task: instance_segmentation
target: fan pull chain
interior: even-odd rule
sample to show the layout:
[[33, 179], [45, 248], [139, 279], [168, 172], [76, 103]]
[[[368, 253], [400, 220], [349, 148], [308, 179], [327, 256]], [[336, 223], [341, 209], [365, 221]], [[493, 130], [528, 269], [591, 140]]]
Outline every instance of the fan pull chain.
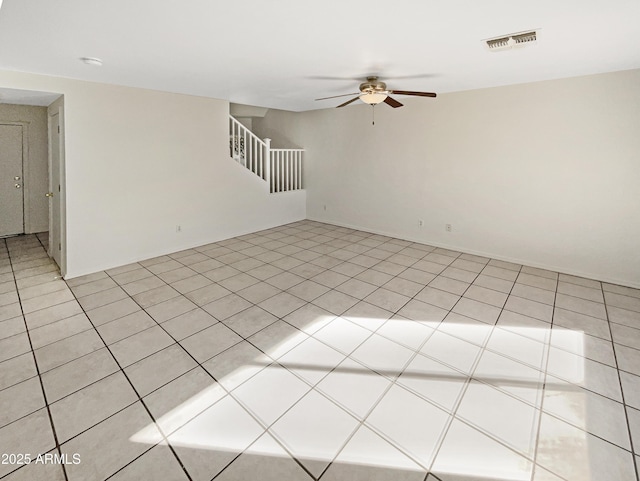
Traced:
[[372, 125], [375, 125], [375, 104], [372, 104]]

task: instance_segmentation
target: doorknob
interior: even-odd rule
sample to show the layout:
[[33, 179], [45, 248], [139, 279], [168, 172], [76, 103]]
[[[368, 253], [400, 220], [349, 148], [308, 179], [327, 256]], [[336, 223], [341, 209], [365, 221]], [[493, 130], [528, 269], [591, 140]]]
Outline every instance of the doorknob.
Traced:
[[20, 189], [21, 187], [21, 185], [17, 183], [16, 182], [15, 187], [16, 189]]
[[53, 197], [54, 193], [53, 195], [53, 192], [49, 192], [45, 193], [45, 196], [48, 197]]

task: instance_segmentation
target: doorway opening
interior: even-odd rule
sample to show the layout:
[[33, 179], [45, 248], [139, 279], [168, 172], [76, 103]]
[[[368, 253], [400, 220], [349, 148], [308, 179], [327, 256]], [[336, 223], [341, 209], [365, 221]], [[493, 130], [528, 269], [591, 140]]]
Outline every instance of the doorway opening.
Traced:
[[66, 270], [64, 152], [64, 99], [62, 94], [2, 88], [0, 95], [0, 238], [31, 234], [36, 234], [58, 266], [64, 277]]

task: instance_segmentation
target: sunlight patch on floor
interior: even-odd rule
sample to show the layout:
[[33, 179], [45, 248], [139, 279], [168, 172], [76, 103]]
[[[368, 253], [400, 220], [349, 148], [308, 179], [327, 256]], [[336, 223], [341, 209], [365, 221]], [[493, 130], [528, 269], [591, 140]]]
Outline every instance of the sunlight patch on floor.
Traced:
[[[334, 462], [407, 470], [422, 470], [506, 481], [527, 481], [531, 478], [540, 417], [547, 355], [551, 344], [551, 329], [473, 324], [402, 320], [356, 319], [354, 325], [340, 318], [328, 331], [328, 318], [322, 317], [309, 322], [306, 331], [316, 333], [321, 342], [303, 332], [286, 338], [265, 350], [268, 355], [285, 365], [270, 365], [264, 356], [227, 372], [223, 379], [167, 412], [157, 420], [157, 426], [182, 426], [172, 432], [165, 432], [172, 446], [266, 456], [284, 456], [282, 446], [299, 459], [324, 466]], [[430, 417], [447, 420], [441, 427], [434, 421], [433, 430], [441, 429], [427, 453], [416, 451], [423, 433], [418, 420], [413, 433], [410, 426], [404, 431], [384, 427], [398, 424], [379, 413], [382, 405], [392, 399], [400, 400], [409, 395], [413, 403], [431, 412], [423, 421], [430, 422]], [[564, 329], [554, 331], [553, 346], [577, 354], [564, 369], [566, 381], [579, 385], [585, 380], [583, 332]], [[594, 415], [583, 398], [572, 391], [570, 383], [550, 383], [555, 396], [566, 397], [564, 409], [571, 412], [577, 423], [586, 424], [585, 416]], [[586, 432], [576, 429], [557, 433], [558, 445], [548, 446], [548, 438], [540, 449], [556, 449], [560, 457], [563, 452], [562, 444], [586, 451], [571, 454], [587, 458]], [[376, 326], [377, 334], [368, 333], [350, 353], [344, 352], [345, 342], [361, 333], [352, 326]], [[160, 440], [151, 424], [131, 437], [131, 442], [157, 444]], [[509, 419], [510, 403], [519, 405], [529, 416], [514, 422]], [[221, 386], [228, 377], [245, 381], [230, 394]], [[385, 406], [386, 412], [407, 416], [408, 404]], [[354, 390], [352, 397], [342, 399], [341, 381]], [[327, 384], [329, 371], [336, 380], [336, 389]], [[334, 337], [319, 335], [323, 328]], [[380, 387], [371, 385], [371, 379], [379, 380]], [[334, 329], [345, 325], [344, 335]], [[367, 353], [367, 345], [379, 350]], [[420, 418], [420, 411], [408, 414]], [[362, 399], [363, 394], [372, 396], [370, 400]], [[391, 392], [404, 394], [394, 398]], [[481, 406], [486, 401], [494, 405]]]

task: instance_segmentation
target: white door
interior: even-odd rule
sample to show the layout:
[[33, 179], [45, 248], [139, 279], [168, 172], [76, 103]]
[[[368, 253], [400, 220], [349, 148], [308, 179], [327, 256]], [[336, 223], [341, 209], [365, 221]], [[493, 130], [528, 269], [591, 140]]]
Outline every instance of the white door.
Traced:
[[54, 259], [58, 266], [62, 266], [61, 259], [61, 217], [60, 160], [60, 115], [57, 113], [50, 117], [50, 147], [51, 153], [50, 157], [51, 163], [49, 170], [50, 185], [49, 194], [50, 210], [49, 223], [50, 227], [49, 234], [49, 255]]
[[23, 128], [19, 125], [0, 124], [0, 237], [24, 233], [24, 209], [23, 186]]

